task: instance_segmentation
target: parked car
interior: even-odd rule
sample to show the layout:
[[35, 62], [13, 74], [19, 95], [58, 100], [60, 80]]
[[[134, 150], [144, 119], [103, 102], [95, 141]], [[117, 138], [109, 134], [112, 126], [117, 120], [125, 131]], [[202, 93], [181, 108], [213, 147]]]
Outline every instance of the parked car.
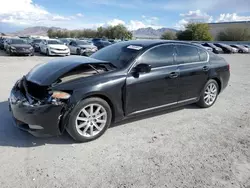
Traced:
[[40, 46], [39, 45], [42, 40], [43, 39], [33, 39], [30, 44], [33, 46], [35, 52], [40, 52]]
[[220, 47], [223, 51], [225, 53], [235, 53], [238, 51], [236, 50], [232, 47], [228, 45], [220, 43], [214, 43], [215, 46]]
[[100, 41], [94, 43], [94, 44], [98, 49], [99, 50], [103, 48], [112, 44], [113, 43], [111, 43], [108, 41], [104, 41], [100, 40]]
[[97, 47], [87, 41], [83, 40], [74, 40], [76, 41], [71, 41], [68, 46], [70, 50], [70, 53], [73, 54], [88, 56], [92, 54], [98, 50]]
[[212, 48], [214, 53], [217, 54], [219, 54], [224, 53], [222, 49], [219, 47], [218, 47], [211, 43], [202, 43], [202, 46], [207, 47], [211, 47]]
[[3, 43], [4, 47], [5, 52], [6, 51], [8, 44], [9, 38], [5, 38], [7, 39], [4, 39]]
[[42, 53], [48, 55], [48, 56], [53, 55], [61, 55], [65, 56], [70, 55], [70, 51], [68, 47], [60, 41], [55, 39], [50, 39], [46, 40], [42, 40], [39, 45], [40, 49], [40, 53]]
[[241, 53], [249, 53], [249, 49], [246, 47], [242, 45], [233, 44], [235, 45], [229, 45], [232, 47], [238, 49], [238, 52]]
[[6, 48], [6, 52], [10, 55], [29, 55], [33, 56], [34, 54], [34, 48], [29, 44], [25, 40], [17, 38], [10, 38], [12, 39], [8, 39]]
[[94, 140], [102, 135], [111, 124], [136, 115], [189, 104], [196, 103], [203, 108], [211, 107], [215, 102], [218, 96], [225, 88], [228, 84], [230, 75], [229, 65], [223, 58], [200, 47], [186, 42], [155, 40], [137, 40], [117, 43], [104, 48], [89, 57], [77, 56], [73, 56], [55, 59], [48, 63], [38, 65], [22, 78], [18, 80], [11, 91], [9, 100], [10, 108], [16, 122], [17, 126], [34, 134], [38, 134], [61, 135], [65, 129], [76, 140], [81, 142]]
[[0, 49], [3, 50], [4, 48], [4, 39], [2, 38], [0, 38]]
[[200, 43], [196, 42], [190, 42], [192, 43], [206, 49], [207, 50], [213, 52], [213, 48], [201, 45]]
[[66, 38], [60, 38], [59, 40], [64, 44], [68, 46], [68, 44], [74, 39]]

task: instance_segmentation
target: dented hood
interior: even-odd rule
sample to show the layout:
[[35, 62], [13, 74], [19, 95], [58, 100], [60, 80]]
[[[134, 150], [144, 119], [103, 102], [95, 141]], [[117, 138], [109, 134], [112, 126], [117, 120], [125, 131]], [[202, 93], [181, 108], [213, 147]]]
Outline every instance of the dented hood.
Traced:
[[26, 76], [27, 80], [40, 85], [47, 86], [51, 85], [53, 83], [59, 78], [73, 69], [81, 65], [86, 64], [101, 64], [110, 63], [105, 61], [95, 59], [88, 57], [82, 56], [78, 56], [74, 57], [70, 56], [68, 57], [58, 58], [47, 63], [40, 64], [34, 67]]

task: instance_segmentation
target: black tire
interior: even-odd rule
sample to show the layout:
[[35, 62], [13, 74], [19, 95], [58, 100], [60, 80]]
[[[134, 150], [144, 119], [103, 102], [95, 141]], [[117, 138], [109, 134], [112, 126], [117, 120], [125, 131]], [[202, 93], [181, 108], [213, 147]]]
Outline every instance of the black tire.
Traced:
[[50, 56], [48, 48], [46, 51], [46, 55], [49, 56]]
[[82, 55], [80, 53], [80, 49], [77, 49], [76, 54], [78, 55]]
[[239, 53], [243, 53], [243, 50], [239, 50]]
[[[219, 93], [219, 86], [216, 80], [212, 79], [210, 79], [205, 85], [201, 93], [199, 101], [197, 103], [198, 106], [202, 108], [208, 108], [212, 106], [216, 101]], [[210, 84], [214, 84], [216, 88], [216, 95], [214, 100], [211, 104], [207, 104], [205, 100], [205, 92], [207, 88]]]
[[[110, 125], [111, 124], [112, 116], [112, 112], [110, 107], [108, 103], [104, 100], [100, 98], [94, 97], [90, 98], [88, 98], [83, 100], [78, 104], [75, 107], [72, 111], [70, 115], [69, 122], [66, 128], [67, 130], [67, 131], [74, 140], [78, 142], [86, 142], [94, 140], [98, 138], [105, 133], [105, 132]], [[91, 104], [98, 104], [102, 106], [106, 111], [107, 113], [107, 119], [106, 123], [100, 132], [96, 135], [91, 137], [87, 137], [82, 135], [77, 131], [76, 124], [76, 119], [78, 115], [82, 109]]]

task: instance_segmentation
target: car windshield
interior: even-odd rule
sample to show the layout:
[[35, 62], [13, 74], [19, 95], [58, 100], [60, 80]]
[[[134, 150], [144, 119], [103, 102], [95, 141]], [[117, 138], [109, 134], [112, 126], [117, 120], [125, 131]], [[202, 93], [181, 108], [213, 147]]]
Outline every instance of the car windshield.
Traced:
[[139, 45], [134, 45], [126, 43], [118, 43], [106, 47], [98, 51], [90, 56], [90, 57], [101, 60], [110, 62], [111, 63], [118, 68], [123, 68], [128, 66], [130, 62], [134, 60], [143, 49], [143, 47]]
[[57, 40], [48, 40], [48, 44], [63, 44], [63, 43]]
[[11, 42], [13, 44], [26, 44], [28, 43], [24, 40], [20, 39], [12, 39]]
[[77, 44], [80, 45], [88, 45], [91, 44], [87, 41], [77, 41]]

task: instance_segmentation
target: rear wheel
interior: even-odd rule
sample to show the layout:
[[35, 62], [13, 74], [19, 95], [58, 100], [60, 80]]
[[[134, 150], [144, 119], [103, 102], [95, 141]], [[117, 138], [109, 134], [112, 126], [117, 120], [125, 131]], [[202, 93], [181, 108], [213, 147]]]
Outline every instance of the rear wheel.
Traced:
[[48, 48], [46, 51], [46, 55], [49, 56], [50, 56]]
[[197, 104], [199, 104], [197, 105], [203, 108], [207, 108], [212, 106], [215, 102], [217, 98], [219, 92], [219, 88], [218, 83], [214, 80], [212, 79], [208, 81], [205, 86], [204, 89], [203, 89], [201, 94], [200, 99]]
[[103, 135], [111, 123], [112, 115], [111, 109], [108, 103], [104, 100], [100, 98], [92, 97], [94, 98], [89, 98], [85, 99], [78, 104], [73, 110], [71, 114], [67, 128], [68, 133], [73, 137], [73, 139], [79, 142], [85, 142], [90, 141], [96, 139], [102, 135]]

